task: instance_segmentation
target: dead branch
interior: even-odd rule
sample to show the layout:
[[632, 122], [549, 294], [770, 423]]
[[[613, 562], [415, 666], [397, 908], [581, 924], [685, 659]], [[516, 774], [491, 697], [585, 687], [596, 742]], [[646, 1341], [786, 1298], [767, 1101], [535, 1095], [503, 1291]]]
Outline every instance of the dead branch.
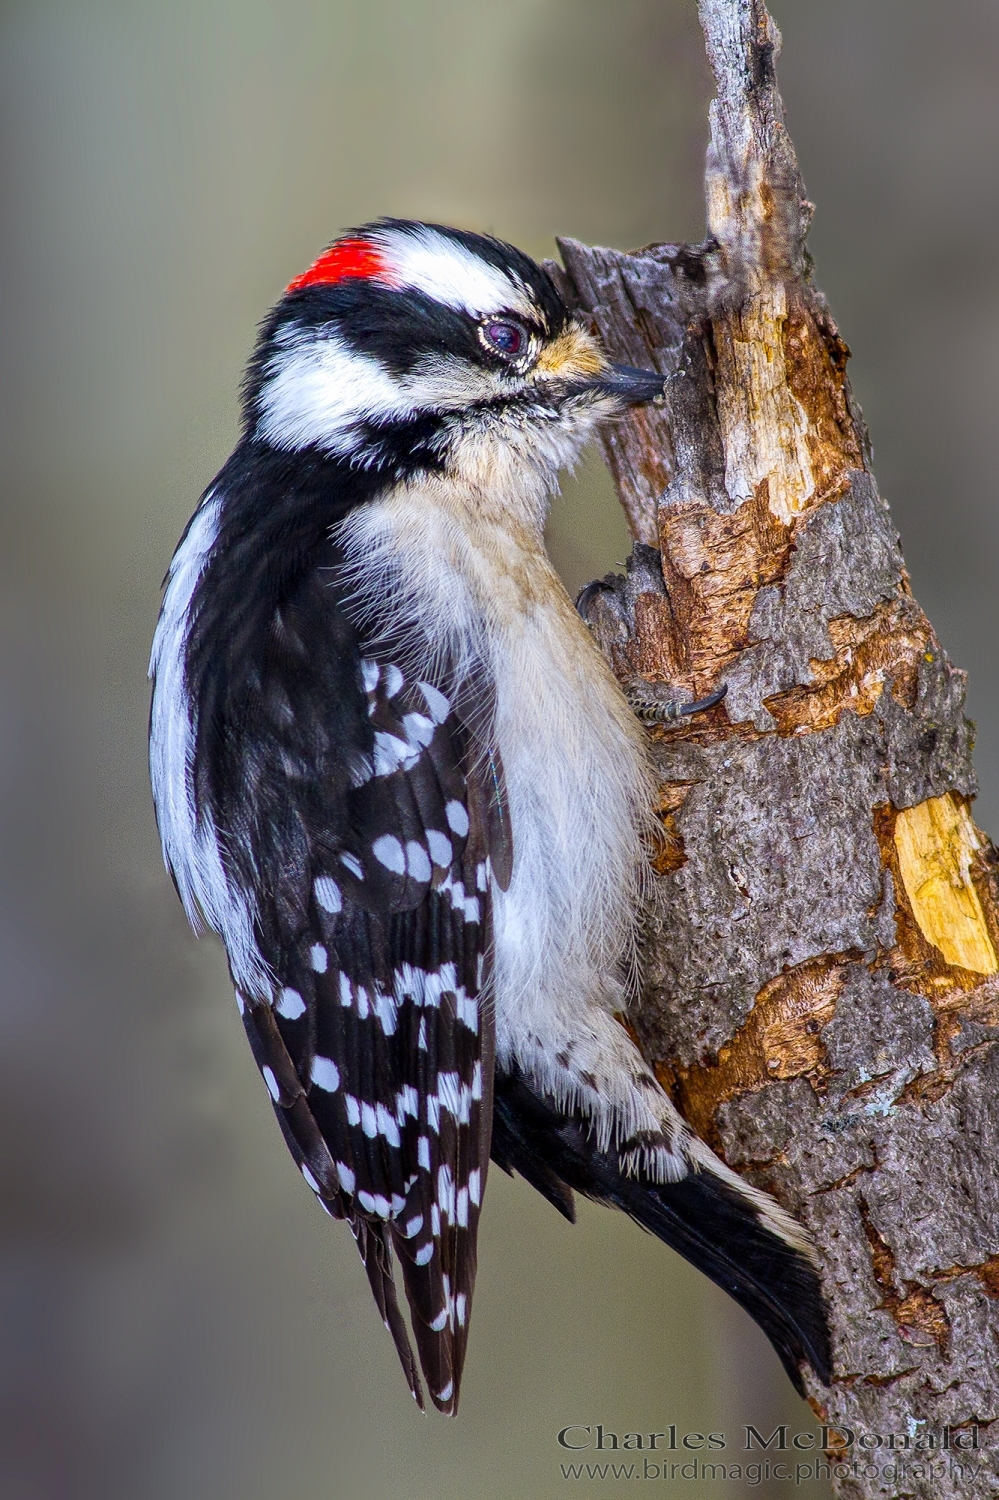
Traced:
[[[812, 1406], [825, 1424], [856, 1439], [834, 1489], [847, 1497], [996, 1495], [999, 1485], [988, 1451], [988, 1427], [999, 1415], [999, 895], [996, 852], [970, 818], [975, 786], [963, 683], [911, 593], [897, 537], [872, 475], [864, 427], [845, 378], [848, 352], [811, 277], [805, 238], [811, 214], [784, 121], [774, 66], [780, 38], [761, 0], [700, 0], [700, 14], [716, 83], [706, 175], [708, 238], [701, 246], [657, 245], [632, 255], [562, 241], [565, 291], [591, 317], [615, 357], [668, 375], [666, 403], [607, 433], [605, 451], [636, 540], [627, 578], [609, 579], [590, 604], [590, 623], [621, 678], [639, 675], [696, 699], [727, 682], [726, 702], [698, 718], [652, 730], [661, 787], [657, 890], [645, 933], [643, 998], [632, 1020], [644, 1050], [685, 1115], [724, 1157], [806, 1221], [819, 1245], [836, 1338], [836, 1377], [831, 1391], [811, 1382]], [[927, 1475], [919, 1472], [929, 1434], [945, 1446]], [[860, 1448], [860, 1434], [881, 1436], [882, 1450]], [[884, 1477], [894, 1458], [906, 1477]]]

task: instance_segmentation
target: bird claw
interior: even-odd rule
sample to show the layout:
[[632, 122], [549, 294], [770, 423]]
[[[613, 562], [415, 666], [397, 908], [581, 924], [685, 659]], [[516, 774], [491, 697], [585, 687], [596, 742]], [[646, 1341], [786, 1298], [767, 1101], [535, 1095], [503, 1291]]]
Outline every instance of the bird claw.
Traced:
[[663, 691], [669, 691], [668, 685], [651, 683], [637, 677], [624, 684], [625, 692], [632, 710], [645, 723], [674, 723], [683, 718], [706, 711], [721, 702], [727, 692], [727, 684], [723, 684], [712, 693], [701, 699], [685, 703], [679, 700], [662, 696]]
[[679, 707], [677, 717], [693, 715], [707, 710], [715, 706], [723, 700], [727, 693], [727, 683], [723, 683], [718, 689], [703, 698]]

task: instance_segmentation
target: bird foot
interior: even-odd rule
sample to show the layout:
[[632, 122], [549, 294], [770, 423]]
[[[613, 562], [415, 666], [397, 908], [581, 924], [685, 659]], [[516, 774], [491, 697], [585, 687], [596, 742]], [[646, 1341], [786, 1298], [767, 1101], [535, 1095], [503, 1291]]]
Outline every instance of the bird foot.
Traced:
[[648, 724], [677, 722], [682, 718], [706, 711], [722, 701], [727, 691], [727, 684], [723, 684], [710, 695], [692, 702], [685, 702], [676, 695], [676, 690], [668, 683], [652, 682], [640, 677], [632, 677], [622, 684], [630, 706], [639, 719]]

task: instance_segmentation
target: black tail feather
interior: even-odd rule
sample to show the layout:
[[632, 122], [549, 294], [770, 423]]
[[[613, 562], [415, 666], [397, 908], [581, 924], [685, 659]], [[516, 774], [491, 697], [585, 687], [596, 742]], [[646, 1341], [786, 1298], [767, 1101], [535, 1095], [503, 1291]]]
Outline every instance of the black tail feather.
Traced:
[[379, 1312], [393, 1338], [408, 1385], [419, 1409], [425, 1412], [425, 1406], [421, 1382], [405, 1322], [397, 1299], [392, 1266], [392, 1252], [386, 1229], [358, 1216], [350, 1222]]
[[517, 1171], [571, 1223], [575, 1223], [575, 1208], [572, 1190], [556, 1174], [532, 1145], [533, 1139], [551, 1128], [552, 1114], [522, 1083], [497, 1074], [495, 1083], [493, 1128], [491, 1142], [491, 1159], [511, 1177]]
[[797, 1392], [804, 1394], [800, 1365], [806, 1360], [825, 1385], [831, 1377], [831, 1351], [825, 1306], [817, 1270], [808, 1257], [767, 1224], [749, 1195], [708, 1170], [697, 1171], [677, 1183], [662, 1184], [621, 1172], [615, 1153], [597, 1151], [583, 1118], [561, 1112], [534, 1094], [521, 1077], [496, 1076], [492, 1155], [502, 1168], [519, 1172], [565, 1215], [571, 1217], [572, 1189], [594, 1200], [620, 1208], [687, 1259], [736, 1300], [767, 1334]]
[[700, 1171], [675, 1184], [644, 1185], [633, 1179], [624, 1179], [611, 1200], [691, 1262], [737, 1301], [766, 1333], [799, 1395], [805, 1395], [799, 1365], [805, 1359], [827, 1386], [831, 1375], [831, 1354], [825, 1306], [817, 1271], [809, 1259], [762, 1223], [752, 1204], [724, 1181], [708, 1171]]

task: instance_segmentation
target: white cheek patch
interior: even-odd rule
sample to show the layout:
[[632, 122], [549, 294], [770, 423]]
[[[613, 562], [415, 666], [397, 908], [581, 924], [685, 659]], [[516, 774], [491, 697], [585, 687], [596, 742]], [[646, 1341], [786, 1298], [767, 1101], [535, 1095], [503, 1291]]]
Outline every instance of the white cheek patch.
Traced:
[[515, 387], [462, 360], [435, 356], [420, 361], [408, 375], [391, 375], [377, 359], [351, 350], [331, 326], [317, 331], [290, 330], [298, 339], [275, 337], [284, 347], [269, 361], [259, 396], [256, 437], [288, 452], [314, 446], [326, 453], [347, 458], [362, 456], [369, 446], [363, 430], [365, 424], [385, 425], [412, 419], [420, 413], [454, 411], [523, 387], [523, 381]]
[[331, 327], [316, 333], [294, 324], [276, 336], [278, 351], [268, 363], [260, 394], [256, 435], [279, 449], [294, 450], [314, 444], [325, 451], [346, 456], [360, 447], [358, 423], [406, 420], [416, 414], [412, 398], [376, 358], [353, 351]]
[[414, 232], [386, 230], [372, 236], [382, 251], [393, 285], [418, 290], [448, 306], [476, 317], [505, 310], [516, 311], [529, 318], [533, 313], [532, 301], [525, 287], [511, 276], [492, 266], [455, 241], [425, 225]]

